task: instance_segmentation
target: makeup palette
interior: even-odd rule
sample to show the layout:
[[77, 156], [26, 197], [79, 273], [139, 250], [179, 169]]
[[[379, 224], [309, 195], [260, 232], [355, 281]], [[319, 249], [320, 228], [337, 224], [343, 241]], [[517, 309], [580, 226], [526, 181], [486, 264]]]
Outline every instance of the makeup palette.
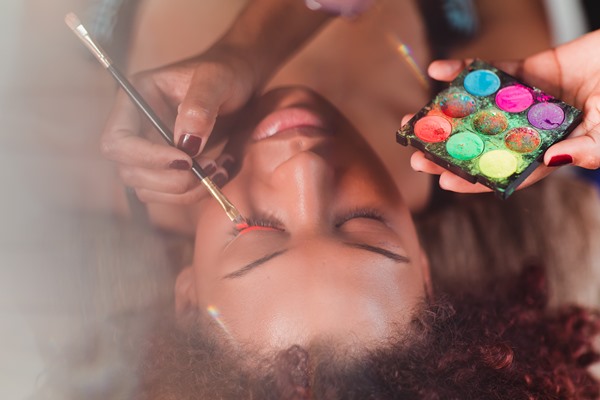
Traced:
[[580, 122], [582, 115], [581, 111], [555, 98], [480, 60], [476, 60], [460, 73], [458, 77], [396, 133], [397, 143], [413, 146], [422, 151], [428, 159], [472, 183], [478, 182], [490, 188], [502, 199], [506, 199], [541, 162], [545, 150], [568, 135]]

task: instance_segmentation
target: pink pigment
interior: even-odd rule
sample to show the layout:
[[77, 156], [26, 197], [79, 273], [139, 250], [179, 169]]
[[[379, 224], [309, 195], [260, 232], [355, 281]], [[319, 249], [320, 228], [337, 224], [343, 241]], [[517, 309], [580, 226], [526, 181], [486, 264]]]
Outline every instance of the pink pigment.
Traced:
[[529, 89], [520, 85], [514, 85], [503, 88], [496, 94], [496, 103], [500, 109], [508, 112], [515, 113], [521, 112], [527, 109], [533, 102], [533, 95]]

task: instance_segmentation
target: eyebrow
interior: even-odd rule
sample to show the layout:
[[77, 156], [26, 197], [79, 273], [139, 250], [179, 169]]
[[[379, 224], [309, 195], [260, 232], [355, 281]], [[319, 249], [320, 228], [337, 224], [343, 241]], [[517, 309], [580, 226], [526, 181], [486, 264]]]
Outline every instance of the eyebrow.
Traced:
[[246, 274], [253, 269], [285, 253], [288, 249], [284, 249], [266, 255], [246, 265], [235, 271], [224, 276], [222, 279], [228, 279], [237, 278], [242, 276]]
[[349, 247], [360, 249], [372, 252], [378, 254], [382, 255], [387, 258], [398, 263], [410, 263], [410, 259], [407, 257], [379, 247], [370, 245], [363, 243], [344, 242], [345, 245]]
[[[407, 257], [379, 247], [370, 245], [363, 243], [344, 242], [343, 244], [349, 247], [367, 251], [381, 255], [397, 263], [410, 263], [410, 259]], [[242, 267], [235, 271], [224, 276], [222, 279], [229, 279], [238, 278], [246, 274], [252, 270], [273, 259], [285, 253], [289, 249], [283, 249], [278, 251], [268, 254]]]

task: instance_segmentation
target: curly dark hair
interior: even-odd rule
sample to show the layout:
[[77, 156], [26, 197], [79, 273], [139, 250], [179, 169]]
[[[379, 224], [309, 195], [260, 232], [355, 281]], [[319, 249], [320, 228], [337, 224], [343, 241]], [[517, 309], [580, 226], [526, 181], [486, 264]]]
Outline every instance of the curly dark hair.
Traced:
[[174, 322], [170, 324], [161, 321], [161, 327], [147, 343], [147, 356], [141, 368], [137, 399], [382, 399], [596, 399], [600, 394], [600, 386], [586, 368], [600, 358], [592, 346], [592, 340], [600, 330], [599, 313], [575, 306], [549, 311], [546, 307], [548, 297], [544, 269], [530, 267], [517, 279], [507, 279], [482, 295], [447, 296], [427, 305], [415, 317], [410, 335], [402, 335], [373, 349], [350, 349], [331, 343], [312, 344], [306, 347], [296, 346], [271, 354], [225, 346], [206, 324], [183, 329]]

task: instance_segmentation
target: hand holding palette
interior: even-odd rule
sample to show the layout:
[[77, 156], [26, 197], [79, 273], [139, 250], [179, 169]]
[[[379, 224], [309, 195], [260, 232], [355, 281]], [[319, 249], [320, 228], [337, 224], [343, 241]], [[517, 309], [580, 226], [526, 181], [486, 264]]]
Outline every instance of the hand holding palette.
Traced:
[[398, 143], [406, 146], [410, 144], [423, 152], [427, 158], [473, 184], [478, 182], [494, 190], [498, 197], [506, 199], [539, 165], [547, 148], [567, 136], [581, 120], [581, 111], [477, 59], [464, 70], [450, 84], [448, 88], [440, 93], [397, 132], [396, 137]]

